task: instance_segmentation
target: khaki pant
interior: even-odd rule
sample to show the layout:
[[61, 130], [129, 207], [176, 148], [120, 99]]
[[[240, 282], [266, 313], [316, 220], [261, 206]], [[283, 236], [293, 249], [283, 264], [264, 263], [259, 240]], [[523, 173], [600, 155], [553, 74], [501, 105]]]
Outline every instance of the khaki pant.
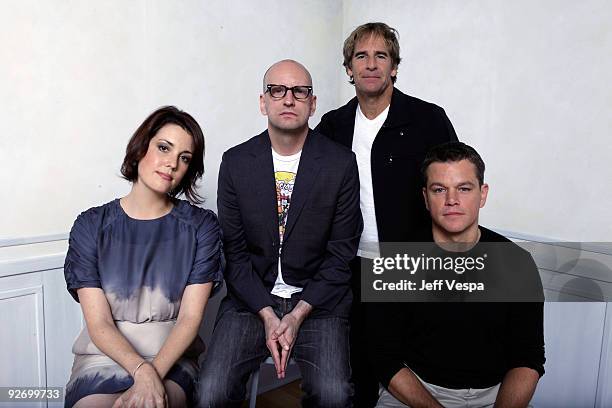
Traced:
[[[500, 384], [487, 388], [481, 389], [451, 389], [438, 386], [424, 382], [421, 378], [417, 376], [423, 385], [432, 395], [438, 402], [446, 408], [471, 408], [492, 407], [495, 401], [500, 385]], [[379, 399], [375, 408], [406, 408], [407, 406], [398, 400], [390, 393], [386, 389], [381, 386], [379, 393]]]

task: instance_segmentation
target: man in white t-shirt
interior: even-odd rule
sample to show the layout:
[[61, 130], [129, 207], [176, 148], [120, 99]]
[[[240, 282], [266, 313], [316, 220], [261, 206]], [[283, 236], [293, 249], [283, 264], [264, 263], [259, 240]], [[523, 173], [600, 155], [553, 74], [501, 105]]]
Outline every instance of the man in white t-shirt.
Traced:
[[350, 263], [355, 256], [363, 225], [359, 205], [359, 180], [355, 155], [348, 149], [309, 129], [308, 120], [315, 110], [316, 104], [310, 73], [300, 64], [290, 59], [273, 64], [264, 75], [263, 92], [260, 97], [260, 110], [268, 119], [267, 131], [225, 152], [219, 173], [218, 200], [219, 217], [227, 261], [225, 276], [228, 294], [221, 304], [212, 340], [202, 367], [199, 394], [201, 407], [241, 406], [248, 377], [269, 354], [273, 357], [278, 377], [284, 377], [287, 361], [293, 356], [302, 373], [303, 407], [350, 407], [353, 390], [350, 380], [348, 340], [349, 332], [348, 316], [352, 302]]
[[[457, 139], [454, 129], [442, 108], [405, 94], [394, 87], [400, 62], [400, 50], [397, 31], [382, 22], [364, 24], [356, 28], [345, 40], [343, 51], [343, 64], [349, 77], [349, 82], [355, 86], [356, 97], [343, 106], [324, 115], [316, 130], [337, 142], [351, 148], [356, 154], [361, 184], [360, 198], [364, 222], [364, 229], [359, 246], [358, 256], [369, 261], [378, 255], [380, 242], [403, 242], [416, 240], [416, 232], [429, 226], [431, 221], [421, 195], [422, 185], [419, 170], [426, 152], [433, 146]], [[364, 364], [363, 357], [366, 353], [362, 325], [363, 310], [359, 302], [361, 259], [352, 264], [353, 274], [352, 288], [355, 293], [355, 302], [351, 319], [351, 363], [356, 390], [355, 406], [370, 407], [376, 403], [378, 387], [377, 380], [371, 376], [372, 370]]]

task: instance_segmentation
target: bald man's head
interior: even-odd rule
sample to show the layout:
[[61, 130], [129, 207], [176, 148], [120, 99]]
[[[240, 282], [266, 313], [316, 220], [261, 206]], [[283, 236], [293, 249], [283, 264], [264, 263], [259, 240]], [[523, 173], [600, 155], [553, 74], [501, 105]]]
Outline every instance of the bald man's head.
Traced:
[[275, 63], [267, 69], [263, 77], [263, 92], [265, 92], [267, 85], [274, 82], [269, 82], [269, 78], [278, 70], [295, 69], [302, 71], [307, 79], [302, 85], [312, 86], [312, 78], [309, 72], [303, 65], [298, 62], [294, 60], [289, 59], [285, 59]]
[[316, 107], [316, 96], [312, 94], [312, 81], [310, 73], [302, 64], [292, 60], [282, 60], [272, 65], [266, 72], [263, 79], [263, 91], [260, 97], [260, 110], [262, 114], [268, 117], [268, 129], [273, 133], [278, 134], [283, 133], [288, 134], [305, 135], [308, 129], [308, 119], [314, 114]]

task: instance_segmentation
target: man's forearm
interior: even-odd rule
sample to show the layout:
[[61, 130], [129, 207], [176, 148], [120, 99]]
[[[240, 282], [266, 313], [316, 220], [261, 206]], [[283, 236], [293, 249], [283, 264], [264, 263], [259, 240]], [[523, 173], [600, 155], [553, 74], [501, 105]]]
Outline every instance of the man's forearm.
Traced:
[[296, 318], [300, 325], [305, 319], [309, 315], [313, 308], [309, 303], [303, 300], [300, 300], [290, 313], [291, 314]]
[[266, 320], [273, 319], [278, 319], [278, 318], [273, 309], [271, 306], [267, 306], [259, 310], [258, 314], [261, 319], [265, 322]]
[[407, 368], [403, 368], [393, 376], [389, 384], [388, 390], [393, 396], [405, 404], [413, 408], [444, 408], [430, 393], [412, 371]]
[[538, 372], [530, 368], [524, 367], [512, 368], [507, 372], [502, 381], [496, 400], [494, 408], [522, 408], [527, 407], [535, 391], [539, 376]]

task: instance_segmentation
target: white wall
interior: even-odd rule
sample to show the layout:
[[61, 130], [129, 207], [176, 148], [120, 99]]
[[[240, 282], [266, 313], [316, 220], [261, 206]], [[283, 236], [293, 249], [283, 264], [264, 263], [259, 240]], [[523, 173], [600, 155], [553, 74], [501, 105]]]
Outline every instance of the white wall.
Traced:
[[[488, 204], [481, 214], [483, 225], [540, 236], [575, 241], [612, 241], [611, 185], [612, 73], [612, 3], [604, 0], [575, 1], [571, 0], [517, 1], [496, 0], [426, 1], [381, 0], [374, 2], [344, 0], [343, 5], [343, 36], [365, 21], [384, 21], [399, 30], [402, 60], [396, 85], [405, 92], [443, 106], [454, 125], [460, 139], [474, 146], [482, 155], [488, 167], [486, 178], [491, 186]], [[350, 85], [342, 85], [342, 100], [348, 99], [354, 92]]]
[[114, 0], [101, 2], [9, 0], [3, 2], [0, 17], [0, 84], [2, 133], [0, 137], [2, 188], [0, 207], [0, 239], [68, 232], [77, 214], [92, 206], [102, 204], [129, 191], [129, 184], [119, 177], [119, 169], [129, 137], [150, 112], [162, 105], [173, 104], [191, 113], [203, 127], [206, 139], [206, 172], [201, 190], [208, 199], [204, 206], [216, 209], [216, 178], [222, 151], [262, 131], [267, 123], [259, 112], [258, 100], [263, 73], [271, 63], [284, 58], [295, 58], [311, 69], [320, 110], [311, 123], [317, 125], [321, 114], [336, 105], [339, 85], [333, 78], [337, 68], [327, 62], [336, 58], [341, 42], [341, 2], [324, 0], [301, 2], [274, 0], [252, 2], [212, 1], [128, 1]]
[[119, 178], [119, 169], [127, 139], [149, 112], [163, 104], [174, 104], [192, 113], [204, 128], [207, 139], [206, 175], [202, 185], [207, 207], [215, 209], [217, 169], [223, 151], [265, 128], [265, 119], [258, 112], [257, 100], [263, 71], [275, 60], [290, 57], [304, 62], [312, 71], [320, 108], [311, 122], [314, 126], [322, 113], [354, 96], [341, 65], [341, 42], [352, 29], [365, 21], [385, 21], [399, 30], [403, 57], [397, 85], [403, 91], [444, 106], [461, 139], [475, 146], [485, 158], [491, 194], [481, 222], [492, 227], [546, 237], [579, 241], [610, 241], [612, 220], [609, 159], [612, 155], [612, 143], [607, 142], [612, 124], [612, 29], [612, 5], [604, 0], [494, 1], [417, 1], [383, 0], [375, 2], [352, 0], [293, 2], [279, 1], [119, 1], [93, 2], [3, 0], [0, 20], [0, 91], [4, 109], [0, 110], [3, 195], [0, 204], [0, 239], [67, 232], [78, 212], [126, 193], [130, 185]]

